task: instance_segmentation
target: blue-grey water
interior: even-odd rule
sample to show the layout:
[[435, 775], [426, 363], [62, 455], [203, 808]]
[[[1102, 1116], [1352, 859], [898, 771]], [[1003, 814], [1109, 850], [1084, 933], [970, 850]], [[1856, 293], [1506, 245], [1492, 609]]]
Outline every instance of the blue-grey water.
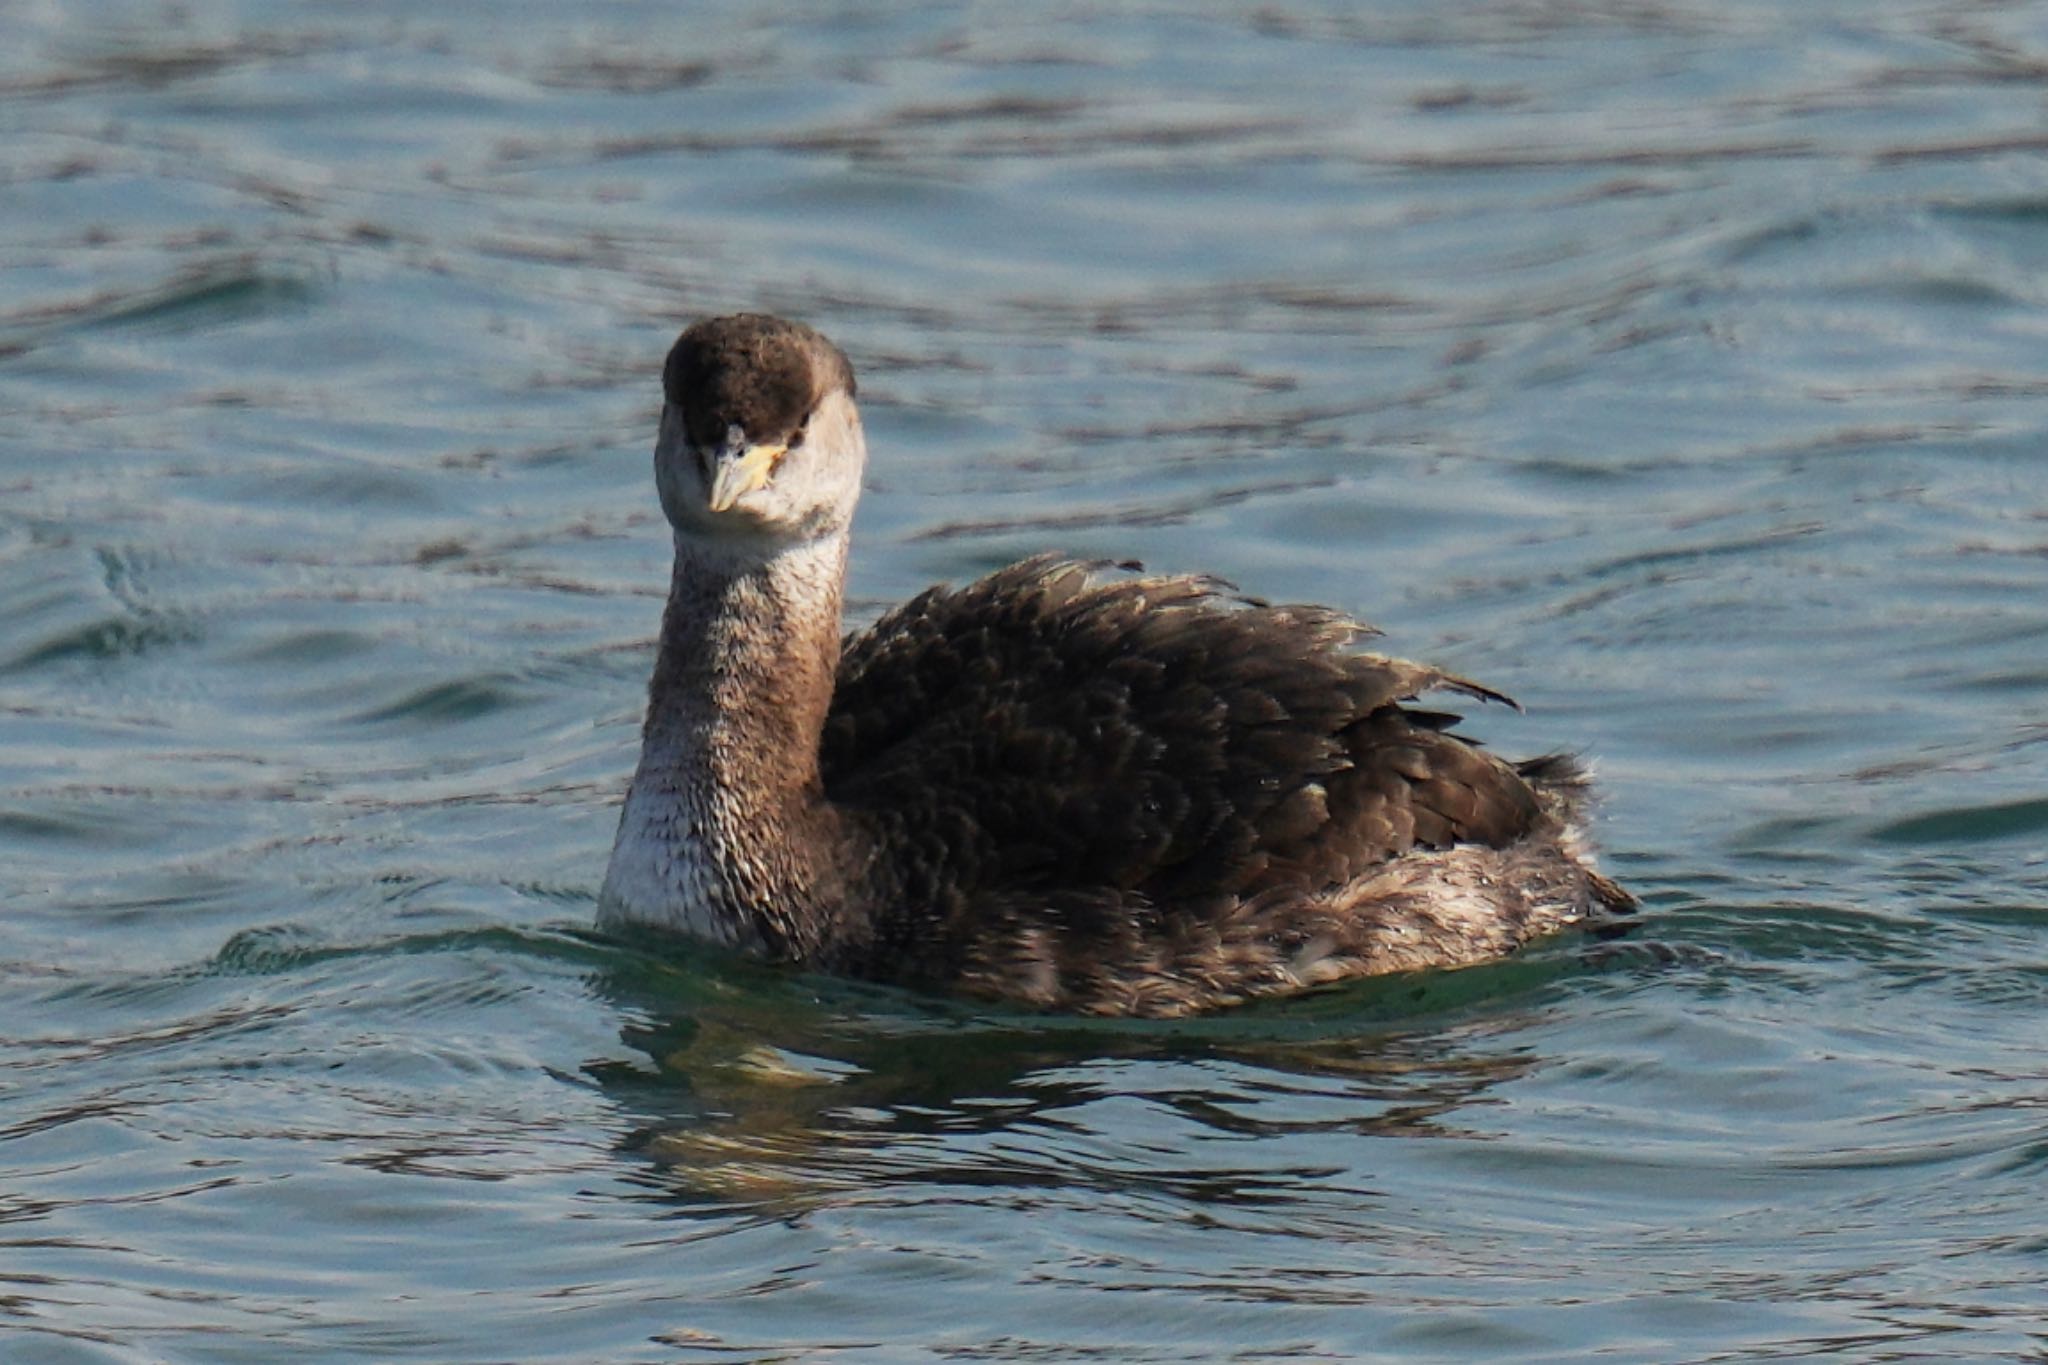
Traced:
[[[2021, 0], [1499, 0], [1010, 6], [23, 0], [0, 11], [0, 1349], [7, 1361], [528, 1360], [2043, 1359], [2048, 1317], [2048, 8]], [[1578, 747], [1598, 760], [1606, 866], [1646, 899], [1636, 934], [1177, 1025], [1077, 1025], [608, 943], [588, 928], [635, 736], [668, 553], [648, 474], [661, 355], [687, 319], [742, 307], [801, 315], [853, 353], [875, 455], [852, 571], [856, 613], [1045, 547], [1223, 574], [1263, 597], [1331, 602], [1528, 704], [1471, 719], [1503, 751]]]

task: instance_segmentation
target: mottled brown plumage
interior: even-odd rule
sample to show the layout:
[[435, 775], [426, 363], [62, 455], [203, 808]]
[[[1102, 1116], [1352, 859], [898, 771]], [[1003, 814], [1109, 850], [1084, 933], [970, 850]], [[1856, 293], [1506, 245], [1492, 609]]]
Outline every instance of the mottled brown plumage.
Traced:
[[[671, 353], [658, 473], [677, 534], [677, 566], [642, 755], [602, 899], [606, 921], [678, 927], [818, 968], [1070, 1011], [1175, 1015], [1369, 973], [1480, 962], [1583, 918], [1627, 910], [1632, 899], [1592, 869], [1577, 846], [1578, 769], [1559, 757], [1514, 767], [1452, 732], [1456, 717], [1406, 704], [1432, 689], [1505, 702], [1498, 693], [1446, 672], [1355, 648], [1371, 630], [1328, 609], [1252, 603], [1211, 579], [1138, 576], [1048, 556], [1019, 563], [958, 590], [932, 589], [845, 640], [829, 690], [846, 538], [863, 452], [845, 356], [811, 329], [750, 315], [697, 324]], [[769, 480], [715, 518], [692, 503], [749, 449], [807, 431]]]
[[[1400, 705], [1433, 688], [1501, 701], [1499, 694], [1442, 671], [1349, 648], [1368, 629], [1327, 610], [1248, 603], [1209, 579], [1113, 577], [1106, 567], [1044, 557], [1008, 567], [960, 591], [931, 590], [847, 641], [821, 751], [825, 792], [877, 847], [935, 853], [878, 861], [860, 898], [896, 908], [865, 942], [843, 944], [832, 965], [862, 975], [960, 985], [1049, 1007], [1172, 1014], [1369, 972], [1490, 958], [1591, 908], [1621, 909], [1627, 898], [1558, 848], [1580, 779], [1562, 759], [1520, 771], [1447, 730], [1454, 717]], [[1428, 903], [1431, 879], [1521, 881], [1489, 892], [1483, 919]]]

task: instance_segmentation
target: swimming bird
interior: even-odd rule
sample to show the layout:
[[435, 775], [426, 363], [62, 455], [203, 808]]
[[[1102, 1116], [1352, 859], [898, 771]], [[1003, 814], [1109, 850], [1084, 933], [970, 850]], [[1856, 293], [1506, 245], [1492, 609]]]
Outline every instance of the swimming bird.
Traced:
[[1477, 964], [1565, 926], [1627, 911], [1633, 898], [1591, 866], [1579, 832], [1586, 779], [1565, 755], [1510, 764], [1452, 730], [1459, 717], [1410, 704], [1431, 690], [1505, 703], [1503, 694], [1447, 671], [1357, 649], [1371, 629], [1331, 609], [1254, 602], [1209, 577], [1161, 576], [1050, 556], [1027, 559], [958, 589], [933, 588], [842, 640], [840, 620], [849, 535], [867, 453], [847, 355], [812, 327], [760, 314], [702, 320], [683, 332], [667, 356], [653, 470], [675, 551], [641, 744], [600, 898], [599, 925], [685, 933], [811, 969], [1079, 1014], [1176, 1016], [1375, 973]]

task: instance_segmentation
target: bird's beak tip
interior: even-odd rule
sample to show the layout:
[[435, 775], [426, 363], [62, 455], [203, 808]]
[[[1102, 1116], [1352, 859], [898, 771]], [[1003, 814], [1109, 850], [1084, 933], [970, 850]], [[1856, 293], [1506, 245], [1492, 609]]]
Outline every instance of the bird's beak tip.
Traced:
[[721, 451], [715, 459], [713, 480], [708, 497], [708, 508], [715, 513], [728, 511], [744, 496], [766, 485], [776, 464], [787, 448], [782, 445], [749, 445], [734, 451]]

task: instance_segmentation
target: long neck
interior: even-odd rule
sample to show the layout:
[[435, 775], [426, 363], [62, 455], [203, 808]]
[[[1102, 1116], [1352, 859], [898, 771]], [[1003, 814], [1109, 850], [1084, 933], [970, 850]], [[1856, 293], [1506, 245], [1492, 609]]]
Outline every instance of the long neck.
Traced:
[[643, 735], [642, 758], [630, 789], [600, 906], [606, 921], [646, 923], [799, 959], [814, 955], [838, 910], [835, 876], [839, 828], [821, 790], [819, 748], [837, 666], [846, 537], [842, 534], [781, 550], [770, 558], [736, 554], [680, 535]]

